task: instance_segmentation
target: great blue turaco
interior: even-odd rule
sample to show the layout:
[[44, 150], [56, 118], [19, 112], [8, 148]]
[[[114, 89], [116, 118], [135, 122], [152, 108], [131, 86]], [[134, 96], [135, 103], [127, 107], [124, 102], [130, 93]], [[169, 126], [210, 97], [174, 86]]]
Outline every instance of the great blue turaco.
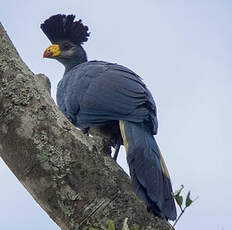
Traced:
[[84, 25], [81, 20], [75, 20], [75, 15], [66, 15], [59, 14], [49, 17], [40, 27], [52, 44], [44, 52], [43, 57], [54, 59], [60, 62], [64, 65], [65, 69], [64, 75], [57, 87], [57, 103], [59, 108], [70, 121], [77, 127], [83, 130], [87, 131], [89, 127], [99, 127], [111, 133], [114, 139], [114, 144], [118, 152], [121, 143], [125, 146], [133, 190], [138, 197], [145, 202], [147, 209], [155, 215], [167, 220], [172, 220], [176, 219], [176, 209], [174, 200], [172, 194], [172, 188], [169, 174], [155, 139], [153, 135], [157, 134], [158, 123], [156, 106], [151, 93], [138, 75], [129, 69], [120, 65], [102, 61], [88, 61], [87, 56], [82, 44], [87, 41], [89, 36], [88, 27]]

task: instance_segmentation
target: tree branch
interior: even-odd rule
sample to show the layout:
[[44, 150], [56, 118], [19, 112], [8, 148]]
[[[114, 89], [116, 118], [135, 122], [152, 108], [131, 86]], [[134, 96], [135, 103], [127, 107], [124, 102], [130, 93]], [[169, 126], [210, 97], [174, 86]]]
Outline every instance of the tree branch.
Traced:
[[154, 229], [165, 230], [170, 228], [167, 222], [148, 214], [145, 205], [132, 193], [129, 178], [126, 174], [109, 156], [110, 147], [107, 141], [103, 138], [98, 137], [94, 138], [85, 136], [72, 125], [57, 108], [49, 93], [49, 83], [43, 75], [34, 75], [21, 59], [0, 23], [0, 155], [10, 169], [38, 203], [63, 230], [86, 229], [90, 226], [102, 229], [104, 224], [110, 219], [114, 220], [116, 226], [121, 226], [125, 217], [129, 217], [129, 225], [139, 225], [141, 229]]

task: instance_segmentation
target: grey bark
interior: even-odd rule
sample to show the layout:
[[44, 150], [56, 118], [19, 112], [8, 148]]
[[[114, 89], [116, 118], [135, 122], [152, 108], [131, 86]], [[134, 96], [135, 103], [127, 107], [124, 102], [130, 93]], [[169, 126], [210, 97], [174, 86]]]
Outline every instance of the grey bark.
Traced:
[[59, 225], [62, 230], [86, 229], [90, 226], [100, 229], [111, 219], [115, 222], [116, 226], [121, 227], [124, 218], [128, 217], [130, 226], [139, 225], [141, 229], [165, 230], [170, 228], [169, 224], [165, 221], [155, 217], [147, 212], [145, 206], [134, 194], [131, 190], [130, 180], [126, 173], [110, 158], [110, 148], [107, 139], [100, 137], [86, 137], [71, 124], [57, 108], [49, 93], [50, 83], [44, 75], [34, 75], [21, 59], [0, 23], [0, 155], [9, 168], [49, 216]]

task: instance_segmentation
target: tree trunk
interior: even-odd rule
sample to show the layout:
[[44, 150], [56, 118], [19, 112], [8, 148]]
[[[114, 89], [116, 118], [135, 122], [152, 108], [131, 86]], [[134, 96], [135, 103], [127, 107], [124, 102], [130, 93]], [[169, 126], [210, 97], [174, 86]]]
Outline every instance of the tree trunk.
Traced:
[[120, 229], [123, 221], [127, 216], [129, 226], [139, 225], [141, 229], [169, 230], [170, 226], [167, 222], [147, 213], [145, 205], [137, 198], [131, 190], [130, 179], [126, 174], [111, 158], [109, 145], [105, 138], [97, 137], [88, 137], [84, 135], [71, 124], [57, 108], [49, 93], [49, 83], [44, 75], [34, 75], [21, 59], [0, 23], [0, 155], [13, 173], [50, 217], [64, 230], [86, 229], [90, 226], [101, 229], [111, 218]]

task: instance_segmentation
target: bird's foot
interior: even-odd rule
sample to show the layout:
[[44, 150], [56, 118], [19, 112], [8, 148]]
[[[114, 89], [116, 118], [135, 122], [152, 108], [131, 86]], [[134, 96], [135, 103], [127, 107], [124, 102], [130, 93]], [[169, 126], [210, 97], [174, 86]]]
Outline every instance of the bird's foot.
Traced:
[[119, 152], [121, 144], [117, 143], [115, 146], [115, 151], [113, 155], [113, 158], [116, 163], [117, 161], [117, 159]]
[[116, 163], [117, 159], [119, 153], [120, 147], [123, 143], [121, 136], [122, 135], [117, 135], [116, 137], [115, 135], [114, 146], [113, 146], [115, 149], [115, 151], [113, 155], [113, 158]]
[[87, 136], [89, 136], [89, 127], [81, 129], [82, 133], [86, 135]]

